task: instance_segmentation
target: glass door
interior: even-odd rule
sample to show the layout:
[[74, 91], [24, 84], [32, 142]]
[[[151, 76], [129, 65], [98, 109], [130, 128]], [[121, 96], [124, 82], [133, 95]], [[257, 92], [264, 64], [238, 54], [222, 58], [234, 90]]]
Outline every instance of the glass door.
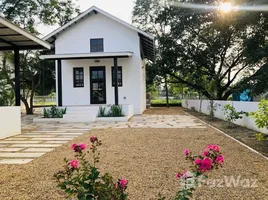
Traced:
[[105, 67], [90, 67], [90, 90], [91, 104], [106, 104], [106, 80], [105, 71]]

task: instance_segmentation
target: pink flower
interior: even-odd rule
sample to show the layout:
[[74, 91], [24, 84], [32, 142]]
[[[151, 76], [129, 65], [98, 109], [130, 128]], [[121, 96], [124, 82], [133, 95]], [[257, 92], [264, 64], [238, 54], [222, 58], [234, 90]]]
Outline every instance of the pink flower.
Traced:
[[176, 174], [176, 179], [178, 179], [184, 174], [179, 173]]
[[212, 167], [212, 160], [211, 159], [206, 157], [207, 158], [205, 158], [201, 161], [201, 165], [199, 167], [199, 171], [204, 172], [205, 172], [211, 169]]
[[77, 145], [78, 144], [73, 143], [71, 147], [72, 150], [74, 150]]
[[77, 169], [79, 164], [79, 161], [77, 160], [71, 160], [69, 163], [69, 164], [72, 168]]
[[210, 150], [211, 149], [213, 145], [212, 144], [208, 144], [210, 145], [207, 145], [206, 149]]
[[93, 143], [99, 140], [98, 139], [96, 136], [91, 136], [90, 138], [90, 142]]
[[198, 158], [194, 160], [194, 164], [196, 165], [200, 165], [202, 161], [202, 160]]
[[217, 152], [221, 151], [220, 150], [219, 146], [217, 145], [213, 145], [211, 144], [207, 146], [206, 149], [211, 150]]
[[217, 164], [223, 165], [224, 163], [224, 156], [220, 155], [218, 155], [215, 161]]
[[185, 179], [189, 178], [190, 176], [191, 178], [191, 174], [187, 171], [185, 172], [184, 172], [180, 178]]
[[212, 148], [213, 151], [219, 152], [220, 150], [219, 146], [217, 145], [213, 145]]
[[81, 144], [79, 145], [82, 151], [83, 150], [86, 148], [86, 144]]
[[184, 152], [185, 155], [187, 155], [191, 152], [190, 151], [189, 149], [185, 149]]
[[202, 154], [203, 157], [206, 157], [208, 155], [208, 151], [203, 151]]
[[119, 187], [123, 189], [126, 189], [128, 182], [128, 180], [124, 179], [119, 179], [118, 182]]

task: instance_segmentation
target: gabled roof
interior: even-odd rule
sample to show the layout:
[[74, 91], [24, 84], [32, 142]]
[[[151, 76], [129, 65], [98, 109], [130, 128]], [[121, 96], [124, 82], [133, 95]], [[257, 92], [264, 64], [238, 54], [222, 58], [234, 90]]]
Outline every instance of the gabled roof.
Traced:
[[16, 25], [4, 18], [0, 16], [0, 50], [10, 50], [19, 49], [23, 50], [34, 49], [50, 49], [51, 45], [45, 41], [31, 34], [25, 30]]
[[145, 57], [149, 59], [150, 60], [154, 60], [154, 37], [151, 35], [141, 30], [122, 20], [110, 14], [95, 6], [92, 6], [92, 7], [82, 13], [76, 17], [72, 20], [61, 27], [60, 27], [43, 38], [45, 40], [53, 44], [56, 39], [56, 36], [73, 25], [73, 24], [78, 22], [84, 18], [92, 13], [96, 13], [94, 14], [100, 13], [105, 16], [129, 28], [137, 32], [141, 40], [142, 51]]

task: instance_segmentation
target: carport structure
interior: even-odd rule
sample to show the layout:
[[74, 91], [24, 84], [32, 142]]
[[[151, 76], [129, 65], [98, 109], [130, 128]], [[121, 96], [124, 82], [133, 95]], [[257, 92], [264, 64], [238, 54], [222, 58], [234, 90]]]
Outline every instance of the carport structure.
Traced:
[[51, 49], [51, 45], [50, 44], [35, 36], [4, 18], [0, 16], [0, 51], [14, 51], [14, 56], [15, 78], [15, 98], [16, 106], [20, 106], [20, 59], [19, 54], [20, 50], [34, 50]]

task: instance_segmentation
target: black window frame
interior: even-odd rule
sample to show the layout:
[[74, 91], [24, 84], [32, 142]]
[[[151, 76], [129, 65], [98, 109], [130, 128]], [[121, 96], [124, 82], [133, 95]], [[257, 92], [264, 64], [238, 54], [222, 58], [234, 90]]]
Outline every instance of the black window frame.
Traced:
[[[82, 67], [74, 67], [73, 70], [73, 87], [75, 88], [79, 88], [84, 87], [84, 68]], [[78, 74], [79, 78], [80, 79], [77, 79], [76, 72], [77, 71], [79, 71], [81, 73], [82, 70], [82, 74]]]
[[[121, 82], [119, 77], [118, 81], [118, 87], [122, 87], [123, 85], [123, 77], [122, 66], [118, 66], [118, 72], [120, 72], [121, 76]], [[115, 84], [114, 77], [115, 79], [114, 74], [114, 66], [111, 67], [112, 82], [112, 87], [115, 87]]]
[[[102, 38], [94, 38], [90, 39], [90, 52], [104, 52], [104, 39]], [[96, 44], [93, 44], [93, 43], [95, 40]]]

